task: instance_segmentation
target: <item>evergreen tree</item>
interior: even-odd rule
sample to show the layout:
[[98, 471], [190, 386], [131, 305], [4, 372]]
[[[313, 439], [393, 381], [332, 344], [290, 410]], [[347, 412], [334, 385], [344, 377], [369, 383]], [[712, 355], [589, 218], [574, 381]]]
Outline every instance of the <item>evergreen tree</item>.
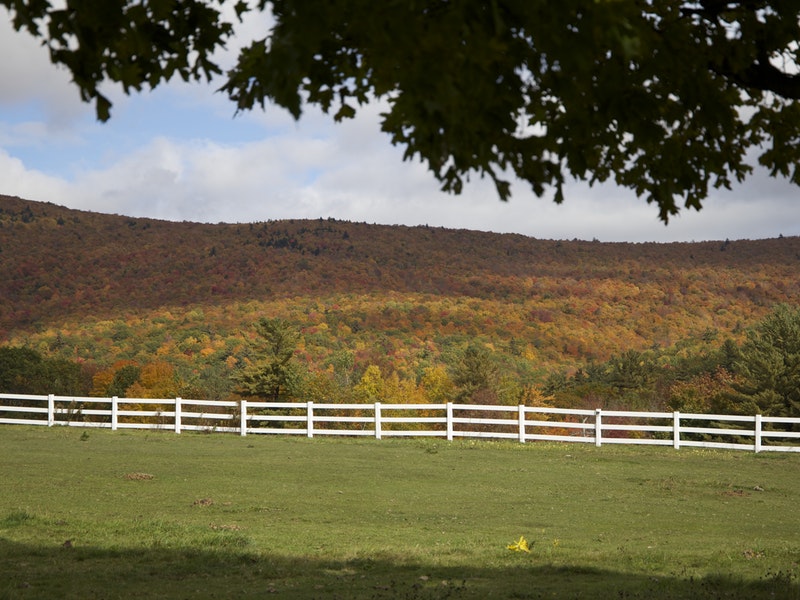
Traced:
[[739, 389], [746, 398], [755, 402], [765, 415], [800, 417], [800, 307], [783, 304], [776, 307], [773, 312], [747, 333], [747, 339], [742, 347], [740, 357], [736, 364], [737, 370], [746, 382]]
[[141, 368], [136, 365], [124, 365], [115, 373], [112, 381], [106, 391], [105, 395], [109, 396], [126, 397], [128, 389], [138, 381], [141, 373]]
[[32, 349], [24, 348], [2, 347], [0, 351], [0, 392], [7, 393], [34, 394], [41, 367], [42, 359], [40, 354]]
[[631, 349], [613, 357], [608, 361], [605, 376], [605, 382], [620, 391], [621, 393], [634, 390], [649, 389], [655, 377], [655, 365], [650, 355]]
[[238, 385], [238, 392], [245, 396], [265, 397], [276, 402], [297, 396], [302, 387], [303, 371], [294, 360], [294, 353], [300, 338], [299, 334], [286, 320], [277, 318], [261, 318], [255, 325], [256, 337], [250, 344], [250, 362], [234, 377]]
[[458, 390], [457, 395], [457, 402], [478, 402], [490, 395], [496, 395], [496, 386], [498, 375], [498, 367], [489, 349], [482, 344], [474, 343], [466, 348], [455, 363], [451, 366], [452, 380]]
[[88, 376], [79, 364], [61, 358], [45, 358], [35, 350], [27, 348], [1, 347], [0, 352], [0, 393], [74, 395], [87, 395], [90, 385]]

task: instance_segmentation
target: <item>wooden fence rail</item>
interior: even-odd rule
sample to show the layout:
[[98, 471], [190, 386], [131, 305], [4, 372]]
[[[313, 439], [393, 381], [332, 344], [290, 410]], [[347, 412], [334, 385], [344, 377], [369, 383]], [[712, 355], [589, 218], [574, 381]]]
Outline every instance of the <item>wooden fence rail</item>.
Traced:
[[108, 398], [0, 394], [0, 424], [55, 425], [120, 429], [157, 429], [175, 431], [208, 431], [237, 433], [243, 436], [253, 434], [370, 436], [379, 439], [398, 436], [417, 437], [512, 439], [523, 443], [533, 441], [582, 442], [596, 444], [633, 444], [732, 449], [756, 451], [800, 452], [800, 418], [660, 412], [561, 409], [541, 407], [447, 404], [337, 404], [306, 402], [213, 401], [176, 398], [172, 399]]

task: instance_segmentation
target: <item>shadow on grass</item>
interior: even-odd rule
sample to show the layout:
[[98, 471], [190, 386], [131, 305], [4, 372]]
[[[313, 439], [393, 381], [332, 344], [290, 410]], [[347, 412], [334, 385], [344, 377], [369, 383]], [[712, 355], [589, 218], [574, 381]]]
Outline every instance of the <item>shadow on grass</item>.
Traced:
[[515, 567], [489, 568], [433, 567], [422, 564], [401, 564], [386, 557], [333, 561], [311, 558], [293, 558], [228, 549], [204, 550], [158, 548], [150, 549], [103, 549], [60, 544], [49, 547], [36, 546], [0, 539], [0, 598], [261, 598], [266, 597], [307, 599], [326, 598], [386, 600], [393, 599], [419, 600], [452, 598], [571, 599], [578, 598], [751, 600], [766, 599], [800, 599], [800, 591], [793, 574], [775, 573], [755, 582], [744, 582], [727, 578], [683, 579], [676, 577], [657, 577], [575, 567], [552, 567], [525, 560]]

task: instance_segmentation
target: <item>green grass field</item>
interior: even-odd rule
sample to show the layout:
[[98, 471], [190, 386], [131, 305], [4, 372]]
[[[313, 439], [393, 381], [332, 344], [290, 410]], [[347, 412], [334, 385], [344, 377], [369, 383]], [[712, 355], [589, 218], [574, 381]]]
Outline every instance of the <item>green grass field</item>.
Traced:
[[[383, 440], [156, 433], [4, 426], [0, 430], [0, 598], [360, 598], [367, 599], [512, 598], [800, 599], [800, 456], [660, 448], [419, 440]], [[530, 554], [506, 548], [522, 535], [530, 542]]]

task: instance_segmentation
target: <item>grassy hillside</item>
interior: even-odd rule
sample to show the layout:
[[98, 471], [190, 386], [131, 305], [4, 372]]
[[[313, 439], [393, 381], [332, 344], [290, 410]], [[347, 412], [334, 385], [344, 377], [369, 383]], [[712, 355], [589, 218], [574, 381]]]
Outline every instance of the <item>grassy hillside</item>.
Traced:
[[121, 360], [166, 361], [188, 375], [233, 368], [251, 324], [262, 315], [286, 317], [304, 333], [298, 357], [324, 371], [341, 351], [353, 354], [355, 375], [374, 363], [385, 373], [418, 378], [424, 369], [474, 340], [483, 343], [525, 381], [534, 381], [552, 371], [601, 360], [629, 349], [670, 348], [679, 353], [718, 345], [725, 337], [736, 337], [776, 304], [800, 298], [800, 238], [661, 244], [641, 244], [540, 240], [522, 236], [425, 227], [382, 226], [320, 219], [241, 224], [176, 223], [76, 211], [50, 204], [0, 196], [0, 343], [33, 346], [47, 355], [71, 358], [102, 367]]

